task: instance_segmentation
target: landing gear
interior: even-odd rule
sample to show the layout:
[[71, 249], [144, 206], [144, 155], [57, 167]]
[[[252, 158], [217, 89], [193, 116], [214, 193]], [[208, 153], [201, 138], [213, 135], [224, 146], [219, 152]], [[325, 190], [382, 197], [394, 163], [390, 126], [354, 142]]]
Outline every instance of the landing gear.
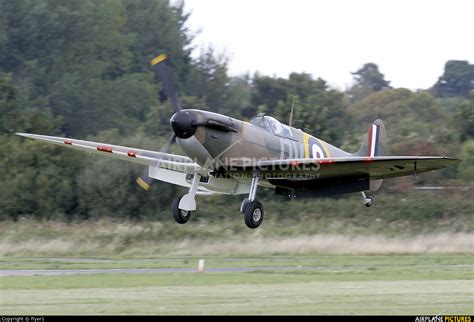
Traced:
[[366, 207], [371, 207], [373, 203], [373, 197], [371, 196], [366, 195], [365, 192], [361, 192], [363, 198], [363, 202]]
[[192, 211], [196, 210], [196, 204], [195, 197], [200, 180], [201, 176], [197, 174], [195, 174], [190, 188], [188, 194], [175, 198], [172, 203], [172, 215], [175, 221], [180, 224], [185, 224], [189, 220]]
[[258, 173], [254, 173], [251, 184], [250, 188], [249, 197], [244, 199], [241, 204], [240, 210], [244, 215], [244, 221], [248, 228], [254, 229], [260, 226], [263, 221], [264, 213], [263, 205], [259, 201], [255, 199], [259, 178]]
[[185, 210], [179, 208], [179, 204], [183, 196], [179, 196], [173, 200], [172, 205], [172, 215], [175, 221], [180, 224], [183, 224], [187, 223], [191, 215], [191, 211]]

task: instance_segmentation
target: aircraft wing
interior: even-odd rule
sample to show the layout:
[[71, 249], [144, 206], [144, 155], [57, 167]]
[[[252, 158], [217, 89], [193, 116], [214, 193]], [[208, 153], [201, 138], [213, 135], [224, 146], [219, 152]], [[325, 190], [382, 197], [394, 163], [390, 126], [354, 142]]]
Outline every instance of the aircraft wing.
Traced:
[[23, 133], [15, 133], [17, 135], [58, 145], [73, 149], [101, 155], [149, 166], [158, 166], [161, 168], [183, 173], [194, 173], [205, 174], [208, 172], [188, 157], [184, 156], [134, 148], [89, 141], [80, 140], [58, 137], [33, 134]]
[[317, 159], [298, 159], [268, 160], [260, 161], [252, 165], [239, 167], [243, 170], [260, 169], [263, 174], [270, 178], [275, 174], [275, 178], [287, 174], [294, 175], [294, 179], [298, 179], [299, 176], [314, 175], [322, 179], [327, 178], [368, 176], [372, 179], [384, 179], [412, 175], [415, 171], [416, 166], [416, 173], [420, 173], [440, 169], [461, 161], [453, 158], [434, 156], [380, 156], [378, 157], [348, 157]]

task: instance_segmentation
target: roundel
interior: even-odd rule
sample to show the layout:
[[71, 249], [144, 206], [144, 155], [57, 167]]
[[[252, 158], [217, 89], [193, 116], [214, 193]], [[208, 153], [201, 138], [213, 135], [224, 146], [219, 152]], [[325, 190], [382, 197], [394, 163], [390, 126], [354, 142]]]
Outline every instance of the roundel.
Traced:
[[312, 144], [312, 149], [311, 147], [312, 154], [312, 158], [317, 159], [319, 159], [324, 158], [324, 154], [322, 149], [316, 144]]
[[307, 143], [308, 141], [307, 149], [308, 147], [308, 157], [316, 159], [321, 159], [330, 157], [326, 154], [326, 150], [320, 141], [313, 137], [309, 137]]

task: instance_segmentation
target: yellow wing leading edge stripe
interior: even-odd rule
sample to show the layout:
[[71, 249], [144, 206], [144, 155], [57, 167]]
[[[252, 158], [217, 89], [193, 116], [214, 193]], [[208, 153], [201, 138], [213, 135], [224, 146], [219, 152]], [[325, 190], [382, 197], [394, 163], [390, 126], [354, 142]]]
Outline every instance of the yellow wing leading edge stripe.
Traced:
[[309, 135], [306, 133], [304, 133], [303, 136], [304, 152], [304, 156], [307, 160], [309, 157]]

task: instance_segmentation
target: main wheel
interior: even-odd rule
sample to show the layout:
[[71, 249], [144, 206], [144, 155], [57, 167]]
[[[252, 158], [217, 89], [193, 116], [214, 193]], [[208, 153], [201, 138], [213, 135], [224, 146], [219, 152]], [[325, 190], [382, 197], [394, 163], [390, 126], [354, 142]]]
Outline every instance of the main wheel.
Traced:
[[184, 224], [187, 223], [191, 215], [191, 211], [187, 211], [185, 210], [179, 209], [179, 203], [182, 197], [183, 196], [178, 196], [173, 200], [172, 205], [172, 214], [175, 221], [180, 224]]
[[249, 228], [254, 229], [258, 227], [259, 227], [263, 220], [264, 214], [263, 206], [262, 205], [259, 201], [255, 200], [250, 202], [248, 202], [245, 208], [244, 213], [244, 219], [245, 223]]

